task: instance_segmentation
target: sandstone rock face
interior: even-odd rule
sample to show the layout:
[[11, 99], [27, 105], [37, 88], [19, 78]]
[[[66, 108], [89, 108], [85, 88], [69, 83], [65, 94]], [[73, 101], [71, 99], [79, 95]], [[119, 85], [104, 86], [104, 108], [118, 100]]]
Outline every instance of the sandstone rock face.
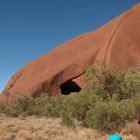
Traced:
[[9, 82], [5, 88], [5, 89], [11, 96], [23, 92], [28, 94], [29, 92], [33, 96], [37, 96], [44, 92], [48, 92], [50, 96], [58, 94], [61, 92], [64, 94], [72, 92], [77, 92], [85, 85], [84, 76], [86, 69], [97, 61], [102, 61], [106, 65], [117, 66], [125, 70], [132, 67], [136, 67], [138, 65], [140, 58], [140, 3], [128, 11], [102, 27], [94, 32], [89, 32], [81, 35], [61, 45], [56, 48], [51, 52], [33, 61], [26, 66], [21, 70], [14, 75]]

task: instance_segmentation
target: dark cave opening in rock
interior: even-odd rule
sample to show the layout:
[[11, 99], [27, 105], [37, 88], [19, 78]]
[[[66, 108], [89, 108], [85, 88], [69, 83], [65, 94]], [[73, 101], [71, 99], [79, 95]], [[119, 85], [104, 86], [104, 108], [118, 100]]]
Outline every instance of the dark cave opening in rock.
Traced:
[[81, 88], [78, 84], [71, 80], [68, 81], [64, 83], [60, 86], [61, 92], [63, 95], [68, 95], [74, 92], [78, 92], [82, 89]]

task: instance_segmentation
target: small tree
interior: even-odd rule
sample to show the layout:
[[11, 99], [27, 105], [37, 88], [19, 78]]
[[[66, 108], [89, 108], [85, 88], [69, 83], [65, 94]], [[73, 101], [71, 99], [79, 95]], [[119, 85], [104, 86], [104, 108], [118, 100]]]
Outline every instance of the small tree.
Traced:
[[104, 100], [106, 100], [111, 101], [115, 96], [117, 100], [119, 100], [122, 98], [119, 96], [123, 96], [122, 87], [123, 83], [124, 85], [124, 80], [125, 72], [124, 72], [117, 68], [111, 67], [109, 67], [105, 66], [107, 67], [95, 68], [97, 67], [92, 67], [87, 71], [86, 76], [88, 80], [87, 89], [85, 90], [89, 89], [93, 91], [94, 91], [94, 93], [101, 97]]

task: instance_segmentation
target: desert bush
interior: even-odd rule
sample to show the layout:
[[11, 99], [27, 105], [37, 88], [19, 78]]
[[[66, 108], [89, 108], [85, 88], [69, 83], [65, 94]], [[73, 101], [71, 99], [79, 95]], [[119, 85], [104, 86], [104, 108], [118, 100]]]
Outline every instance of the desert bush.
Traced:
[[31, 96], [21, 95], [22, 96], [18, 96], [16, 97], [11, 99], [11, 103], [12, 107], [16, 109], [22, 111], [20, 112], [24, 112], [30, 108], [34, 105], [34, 100]]
[[47, 104], [49, 101], [49, 97], [47, 93], [42, 93], [41, 96], [34, 98], [34, 106], [31, 111], [32, 112], [28, 112], [32, 115], [43, 116], [45, 116], [45, 110], [47, 106]]
[[126, 72], [123, 71], [118, 68], [105, 66], [104, 67], [96, 68], [96, 66], [91, 66], [87, 71], [85, 75], [85, 77], [87, 81], [87, 85], [83, 90], [86, 92], [90, 93], [95, 94], [100, 97], [103, 101], [110, 101], [114, 100], [119, 101], [127, 99], [130, 99], [138, 94], [140, 90], [140, 68]]
[[140, 95], [138, 95], [132, 99], [134, 105], [136, 109], [136, 120], [137, 118], [140, 124]]
[[7, 115], [13, 117], [17, 117], [22, 113], [18, 112], [18, 110], [12, 108], [8, 108], [3, 112]]
[[34, 115], [43, 116], [44, 114], [44, 110], [46, 103], [47, 105], [48, 96], [43, 96], [45, 95], [36, 98], [30, 97], [32, 96], [25, 95], [22, 95], [13, 97], [12, 98], [10, 101], [10, 105], [9, 107], [5, 109], [5, 113], [8, 115], [15, 117], [18, 117], [20, 115], [26, 115], [24, 116], [30, 115]]
[[47, 103], [47, 104], [44, 109], [44, 115], [50, 117], [60, 117], [60, 113], [63, 108], [63, 101], [65, 98], [65, 96], [56, 96], [54, 97], [50, 97]]
[[[86, 88], [90, 90], [95, 91], [93, 92], [99, 96], [104, 100], [112, 101], [112, 98], [116, 97], [117, 100], [120, 100], [120, 95], [123, 96], [122, 87], [124, 80], [125, 73], [119, 69], [118, 68], [110, 67], [101, 67], [100, 69], [95, 67], [91, 67], [87, 72], [89, 73], [86, 73], [86, 77], [90, 77], [93, 76], [90, 79]], [[91, 72], [91, 73], [89, 72], [90, 70]], [[88, 79], [90, 78], [86, 78]]]
[[3, 101], [0, 101], [0, 113], [5, 113], [5, 111], [7, 107], [7, 103]]
[[8, 112], [13, 112], [9, 114], [11, 114], [12, 116], [13, 113], [14, 111], [14, 115], [16, 112], [17, 116], [20, 115], [24, 114], [25, 115], [30, 115], [33, 109], [35, 104], [34, 99], [33, 97], [25, 95], [21, 95], [19, 96], [13, 97], [11, 100], [11, 106], [8, 110], [10, 111]]
[[46, 93], [42, 93], [40, 96], [35, 98], [35, 106], [39, 106], [41, 108], [47, 105], [49, 98], [48, 94]]
[[137, 115], [137, 110], [132, 100], [130, 99], [126, 99], [128, 100], [122, 100], [122, 101], [118, 103], [119, 107], [120, 114], [123, 119], [124, 117], [124, 120], [123, 120], [125, 123], [129, 121], [133, 121], [131, 120], [135, 119], [136, 113]]
[[[93, 128], [95, 128], [103, 132], [107, 132], [116, 131], [123, 127], [126, 123], [128, 121], [132, 120], [132, 119], [135, 115], [135, 110], [133, 105], [131, 106], [129, 101], [126, 102], [119, 103], [115, 102], [97, 102], [94, 109], [92, 109], [87, 112], [86, 123], [87, 126]], [[127, 109], [125, 108], [128, 107]], [[127, 110], [124, 110], [125, 109]]]
[[72, 112], [70, 112], [66, 110], [61, 110], [60, 115], [61, 121], [62, 119], [62, 124], [68, 126], [69, 127], [73, 127], [74, 129], [75, 125], [72, 115]]
[[97, 99], [96, 95], [92, 94], [84, 93], [85, 92], [80, 92], [80, 93], [73, 96], [66, 97], [64, 101], [65, 108], [71, 112], [72, 112], [73, 117], [76, 118], [76, 119], [81, 121], [81, 120], [83, 121], [85, 119], [86, 113], [89, 109], [93, 108], [95, 104]]

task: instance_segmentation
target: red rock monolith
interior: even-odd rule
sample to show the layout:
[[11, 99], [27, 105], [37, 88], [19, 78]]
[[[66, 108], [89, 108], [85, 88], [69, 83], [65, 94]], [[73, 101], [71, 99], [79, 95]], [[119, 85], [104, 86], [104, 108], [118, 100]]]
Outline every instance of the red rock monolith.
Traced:
[[101, 61], [106, 65], [117, 66], [125, 70], [137, 66], [139, 62], [140, 56], [140, 3], [123, 14], [97, 30], [92, 32], [85, 33], [75, 38], [70, 40], [54, 49], [53, 51], [33, 61], [26, 66], [15, 74], [8, 83], [5, 90], [10, 96], [23, 93], [30, 94], [33, 96], [38, 96], [42, 93], [47, 92], [50, 96], [60, 94], [61, 91], [64, 95], [67, 91], [74, 92], [78, 92], [85, 84], [84, 78], [84, 74], [87, 68], [92, 65], [97, 61]]

